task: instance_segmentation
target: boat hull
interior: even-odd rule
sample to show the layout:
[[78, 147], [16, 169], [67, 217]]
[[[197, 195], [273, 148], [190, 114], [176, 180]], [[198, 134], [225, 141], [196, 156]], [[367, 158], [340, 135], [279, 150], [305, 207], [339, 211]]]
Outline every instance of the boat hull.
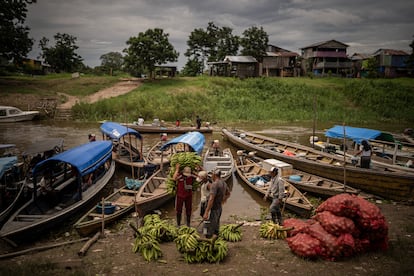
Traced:
[[160, 133], [177, 134], [181, 134], [193, 131], [197, 131], [201, 133], [212, 133], [214, 129], [207, 127], [200, 127], [202, 128], [198, 129], [195, 127], [182, 127], [184, 126], [176, 127], [166, 127], [147, 125], [125, 124], [124, 125], [126, 126], [133, 129], [138, 131], [141, 133]]

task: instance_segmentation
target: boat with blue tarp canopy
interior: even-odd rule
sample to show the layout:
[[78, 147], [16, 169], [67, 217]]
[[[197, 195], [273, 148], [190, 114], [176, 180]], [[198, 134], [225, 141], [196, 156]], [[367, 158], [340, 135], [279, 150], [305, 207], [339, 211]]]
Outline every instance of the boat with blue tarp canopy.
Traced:
[[41, 162], [36, 165], [33, 171], [33, 175], [35, 176], [42, 170], [48, 167], [49, 163], [54, 162], [54, 163], [61, 162], [70, 164], [73, 168], [77, 170], [82, 177], [94, 171], [100, 166], [104, 164], [112, 155], [112, 143], [109, 141], [96, 141], [79, 146], [68, 150], [62, 153], [56, 155], [48, 159]]
[[38, 163], [33, 170], [33, 197], [15, 212], [10, 217], [3, 226], [0, 231], [0, 239], [20, 243], [28, 240], [32, 240], [39, 236], [44, 234], [50, 229], [76, 217], [83, 209], [94, 201], [97, 196], [111, 179], [115, 171], [115, 164], [112, 158], [112, 151], [113, 147], [111, 141], [95, 141], [78, 146], [58, 154]]
[[132, 171], [132, 176], [133, 178], [137, 177], [138, 178], [143, 176], [149, 163], [143, 153], [143, 138], [139, 132], [131, 128], [127, 127], [115, 122], [108, 121], [101, 124], [100, 128], [103, 135], [103, 140], [111, 140], [113, 144], [114, 150], [113, 158], [116, 163], [124, 168]]
[[112, 139], [119, 139], [124, 136], [128, 134], [133, 135], [139, 139], [143, 139], [142, 138], [141, 134], [137, 131], [133, 129], [114, 122], [104, 122], [100, 127], [101, 131]]
[[205, 138], [203, 134], [199, 132], [195, 131], [191, 132], [189, 132], [180, 136], [176, 137], [164, 144], [161, 148], [161, 150], [163, 150], [169, 147], [169, 146], [181, 143], [189, 145], [192, 149], [200, 155], [201, 155], [205, 142]]
[[352, 140], [358, 144], [361, 144], [362, 140], [376, 140], [390, 142], [394, 143], [396, 141], [392, 134], [373, 129], [344, 126], [336, 125], [325, 132], [325, 136], [331, 138], [344, 139], [344, 131], [345, 133], [345, 138]]

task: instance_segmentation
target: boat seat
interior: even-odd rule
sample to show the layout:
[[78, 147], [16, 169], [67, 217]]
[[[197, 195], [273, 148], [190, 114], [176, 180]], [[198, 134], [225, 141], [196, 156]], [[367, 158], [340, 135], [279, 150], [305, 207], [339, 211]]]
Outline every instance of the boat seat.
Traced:
[[73, 176], [57, 186], [57, 187], [54, 188], [54, 190], [59, 191], [63, 190], [64, 188], [76, 180], [76, 178], [77, 177]]
[[134, 203], [134, 197], [132, 196], [120, 196], [119, 198], [112, 202], [114, 205], [118, 205], [122, 207], [122, 206], [126, 207], [129, 206]]
[[151, 197], [155, 194], [152, 193], [144, 192], [141, 194], [141, 196], [146, 197]]

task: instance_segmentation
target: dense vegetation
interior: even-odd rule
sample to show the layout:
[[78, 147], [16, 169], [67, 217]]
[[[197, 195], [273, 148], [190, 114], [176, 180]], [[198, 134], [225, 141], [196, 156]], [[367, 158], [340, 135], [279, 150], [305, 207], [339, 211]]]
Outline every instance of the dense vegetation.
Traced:
[[90, 105], [81, 103], [73, 108], [73, 113], [77, 119], [94, 121], [108, 119], [118, 121], [134, 121], [140, 116], [149, 119], [157, 117], [166, 121], [174, 121], [178, 118], [182, 121], [194, 121], [195, 116], [199, 115], [206, 121], [215, 122], [272, 121], [311, 121], [315, 118], [319, 121], [342, 122], [353, 123], [360, 122], [391, 122], [410, 123], [414, 122], [414, 113], [412, 109], [414, 102], [414, 79], [395, 79], [391, 80], [379, 79], [350, 79], [328, 78], [320, 79], [298, 78], [254, 78], [242, 80], [231, 78], [221, 78], [199, 77], [197, 78], [186, 78], [166, 79], [146, 82], [138, 89], [126, 95], [113, 99], [106, 100]]

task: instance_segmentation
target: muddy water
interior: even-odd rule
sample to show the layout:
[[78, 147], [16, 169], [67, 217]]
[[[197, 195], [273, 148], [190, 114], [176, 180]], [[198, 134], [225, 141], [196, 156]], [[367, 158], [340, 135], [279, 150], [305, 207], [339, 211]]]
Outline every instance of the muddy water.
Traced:
[[[65, 142], [64, 144], [66, 149], [88, 142], [88, 133], [95, 133], [98, 140], [102, 139], [100, 134], [99, 123], [52, 122], [41, 122], [26, 122], [6, 124], [0, 124], [0, 143], [14, 143], [22, 153], [25, 147], [36, 141], [44, 139], [48, 137], [59, 137], [64, 138]], [[268, 207], [269, 203], [264, 201], [259, 195], [241, 182], [235, 174], [227, 183], [232, 187], [232, 192], [231, 196], [223, 208], [223, 218], [235, 217], [240, 218], [255, 218], [259, 219], [261, 214], [261, 207]], [[307, 145], [309, 142], [309, 136], [314, 134], [312, 124], [307, 124], [297, 123], [286, 125], [260, 125], [256, 124], [239, 126], [226, 126], [229, 127], [235, 127], [258, 132], [265, 135], [276, 137], [282, 139]], [[123, 180], [125, 176], [129, 176], [130, 172], [121, 169], [117, 169], [116, 174], [105, 193], [108, 194], [117, 188], [123, 185]], [[222, 147], [230, 146], [235, 153], [236, 149], [222, 141], [220, 129], [218, 126], [217, 130], [211, 134], [206, 134], [206, 145], [215, 139], [220, 139]], [[159, 134], [143, 134], [144, 140], [144, 148], [148, 149], [160, 139]], [[174, 201], [172, 200], [163, 206], [160, 211], [172, 218], [175, 217], [174, 210]], [[199, 193], [195, 193], [193, 204], [193, 221], [197, 221], [200, 219], [198, 206], [200, 198]], [[316, 127], [320, 129], [330, 128], [332, 124]], [[320, 138], [324, 135], [320, 132], [315, 132]], [[174, 137], [172, 133], [168, 138]]]

